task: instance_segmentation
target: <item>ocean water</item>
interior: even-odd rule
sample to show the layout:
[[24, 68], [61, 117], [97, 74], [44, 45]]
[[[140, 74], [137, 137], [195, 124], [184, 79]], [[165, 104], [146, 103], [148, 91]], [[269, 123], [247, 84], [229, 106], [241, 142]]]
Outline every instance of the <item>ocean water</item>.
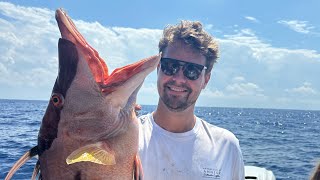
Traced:
[[[244, 158], [245, 165], [252, 165], [266, 168], [272, 170], [278, 180], [285, 179], [303, 180], [308, 178], [317, 161], [320, 161], [320, 111], [290, 110], [262, 109], [226, 108], [198, 107], [195, 111], [196, 115], [215, 125], [225, 128], [231, 131], [238, 137]], [[11, 167], [23, 154], [37, 143], [37, 136], [41, 121], [47, 105], [46, 101], [3, 100], [2, 100], [0, 101], [0, 179], [3, 179]], [[36, 160], [34, 158], [21, 167], [12, 179], [30, 179]], [[156, 106], [149, 106], [145, 105], [139, 114], [145, 114], [154, 110]]]

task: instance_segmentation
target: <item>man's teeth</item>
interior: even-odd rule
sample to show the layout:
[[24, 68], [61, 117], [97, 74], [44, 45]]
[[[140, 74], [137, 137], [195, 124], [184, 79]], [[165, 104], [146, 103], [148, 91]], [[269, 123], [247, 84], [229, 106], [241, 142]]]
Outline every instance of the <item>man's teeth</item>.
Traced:
[[170, 89], [171, 90], [179, 92], [181, 92], [185, 91], [185, 89], [173, 87], [169, 87]]

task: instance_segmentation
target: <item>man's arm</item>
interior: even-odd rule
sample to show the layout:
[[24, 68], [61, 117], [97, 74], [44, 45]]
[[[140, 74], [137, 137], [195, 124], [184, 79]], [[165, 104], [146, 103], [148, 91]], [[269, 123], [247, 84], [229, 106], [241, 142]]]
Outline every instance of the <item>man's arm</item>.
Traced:
[[243, 158], [241, 150], [239, 145], [238, 143], [237, 150], [238, 150], [237, 153], [239, 154], [237, 154], [233, 164], [234, 173], [233, 174], [233, 180], [244, 180], [245, 178], [245, 174]]

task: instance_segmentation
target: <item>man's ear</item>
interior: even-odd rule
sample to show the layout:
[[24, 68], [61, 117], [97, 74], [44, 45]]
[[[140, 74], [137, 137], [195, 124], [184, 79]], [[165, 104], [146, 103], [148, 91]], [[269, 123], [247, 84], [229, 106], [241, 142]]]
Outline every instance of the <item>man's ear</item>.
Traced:
[[205, 75], [205, 83], [203, 84], [202, 89], [206, 89], [205, 88], [207, 85], [211, 77], [211, 72], [207, 73]]

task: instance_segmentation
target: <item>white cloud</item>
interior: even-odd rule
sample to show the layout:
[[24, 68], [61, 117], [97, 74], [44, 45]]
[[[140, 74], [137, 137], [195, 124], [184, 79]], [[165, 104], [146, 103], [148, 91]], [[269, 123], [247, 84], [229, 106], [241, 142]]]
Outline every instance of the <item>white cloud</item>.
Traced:
[[[260, 107], [261, 105], [265, 107], [273, 107], [284, 108], [286, 107], [302, 109], [304, 108], [315, 109], [320, 106], [320, 102], [312, 100], [316, 98], [320, 99], [319, 95], [311, 97], [300, 93], [293, 96], [288, 97], [284, 94], [283, 89], [288, 89], [288, 87], [293, 87], [300, 82], [307, 80], [313, 85], [313, 89], [319, 89], [320, 85], [317, 77], [320, 67], [320, 55], [316, 50], [302, 49], [291, 49], [274, 47], [270, 44], [263, 41], [258, 37], [250, 29], [240, 30], [237, 34], [231, 35], [225, 35], [225, 39], [219, 39], [220, 49], [220, 58], [213, 71], [212, 79], [213, 83], [209, 83], [209, 87], [217, 89], [222, 92], [224, 96], [220, 100], [216, 98], [209, 100], [202, 100], [209, 104], [210, 102], [221, 103], [221, 105], [242, 107], [243, 106]], [[287, 98], [281, 103], [274, 103], [276, 99]], [[304, 99], [303, 102], [295, 100], [296, 99]], [[248, 82], [246, 79], [250, 79]]]
[[156, 105], [158, 101], [159, 97], [157, 89], [157, 85], [156, 82], [145, 82], [140, 89], [137, 96], [137, 103], [139, 104], [143, 104]]
[[233, 78], [233, 82], [244, 82], [245, 80], [245, 78], [241, 76], [238, 76]]
[[290, 49], [273, 47], [270, 43], [266, 43], [259, 39], [252, 30], [248, 29], [244, 29], [233, 35], [225, 35], [225, 39], [221, 39], [220, 42], [222, 51], [228, 51], [226, 52], [234, 51], [227, 54], [234, 55], [236, 51], [237, 55], [237, 61], [241, 60], [248, 61], [255, 60], [259, 63], [263, 63], [269, 71], [279, 71], [288, 66], [289, 64], [294, 65], [302, 63], [315, 63], [319, 64], [320, 60], [320, 55], [317, 51], [313, 50], [305, 49]]
[[289, 21], [285, 20], [281, 20], [279, 21], [278, 22], [278, 23], [284, 25], [297, 32], [301, 33], [306, 34], [310, 33], [312, 29], [313, 29], [315, 28], [311, 25], [309, 25], [308, 21], [291, 20]]
[[157, 85], [155, 82], [153, 83], [144, 83], [140, 89], [139, 93], [144, 94], [148, 94], [154, 96], [158, 96]]
[[[260, 106], [262, 103], [266, 107], [276, 107], [283, 108], [285, 107], [318, 109], [315, 107], [320, 107], [320, 102], [314, 101], [313, 98], [320, 98], [319, 93], [313, 96], [307, 96], [301, 93], [295, 93], [295, 96], [287, 96], [283, 90], [289, 87], [293, 87], [302, 82], [307, 81], [313, 85], [311, 89], [315, 90], [320, 88], [320, 84], [317, 77], [318, 77], [320, 66], [320, 54], [316, 50], [308, 49], [291, 49], [275, 47], [271, 44], [262, 40], [250, 29], [240, 30], [237, 34], [229, 35], [225, 35], [223, 39], [219, 39], [221, 53], [220, 58], [213, 71], [213, 82], [211, 85], [223, 92], [225, 96], [225, 101], [220, 101], [223, 105], [233, 93], [229, 92], [238, 92], [245, 95], [247, 101], [236, 98], [241, 96], [234, 96], [233, 103], [239, 107], [243, 106], [241, 103], [248, 105], [252, 102], [259, 100]], [[281, 103], [273, 103], [278, 99], [282, 99]], [[312, 91], [306, 85], [303, 89]], [[304, 99], [304, 102], [298, 101], [294, 99]], [[248, 81], [243, 81], [244, 76]], [[230, 77], [237, 77], [233, 79]]]
[[225, 86], [220, 89], [214, 88], [211, 86], [206, 88], [202, 91], [201, 96], [202, 96], [209, 99], [212, 98], [220, 98], [229, 99], [243, 97], [247, 98], [247, 96], [260, 97], [264, 97], [263, 92], [264, 90], [262, 89], [257, 85], [251, 82], [247, 82], [245, 78], [241, 76], [237, 76], [233, 78], [232, 79], [232, 83]]
[[293, 88], [291, 89], [286, 89], [285, 91], [290, 93], [302, 95], [315, 95], [317, 94], [317, 90], [313, 89], [312, 84], [308, 82], [304, 82], [302, 86]]
[[221, 98], [225, 97], [224, 93], [223, 92], [216, 89], [206, 88], [201, 92], [201, 96], [208, 98], [219, 98], [223, 97]]
[[259, 22], [255, 17], [249, 16], [245, 16], [245, 20], [246, 19], [252, 22], [258, 23]]
[[228, 94], [235, 96], [265, 96], [262, 93], [263, 91], [259, 86], [253, 83], [249, 82], [238, 82], [240, 83], [235, 83], [231, 84], [226, 87], [226, 92], [227, 90]]
[[[320, 53], [311, 49], [291, 49], [275, 47], [269, 42], [257, 36], [253, 29], [239, 29], [236, 34], [226, 35], [218, 40], [220, 45], [220, 60], [214, 67], [210, 82], [200, 97], [198, 105], [215, 106], [261, 107], [278, 107], [277, 101], [283, 107], [304, 107], [316, 109], [320, 109], [320, 102], [315, 100], [320, 98], [318, 91], [320, 87], [318, 76], [320, 65]], [[54, 11], [47, 9], [17, 6], [9, 3], [0, 2], [0, 82], [1, 98], [47, 99], [57, 74], [57, 44], [60, 34], [54, 18]], [[87, 40], [100, 54], [105, 60], [111, 70], [137, 60], [157, 53], [157, 44], [161, 34], [161, 30], [155, 29], [139, 29], [119, 27], [106, 27], [97, 22], [88, 23], [81, 20], [73, 20], [79, 30]], [[152, 73], [146, 79], [139, 93], [138, 102], [142, 104], [155, 104], [158, 100], [158, 94], [156, 88], [156, 74]], [[214, 27], [209, 24], [204, 27], [210, 30]], [[311, 26], [307, 25], [304, 29], [310, 31]], [[306, 101], [302, 102], [295, 99], [303, 99]], [[296, 86], [307, 80], [309, 82]], [[22, 88], [26, 93], [20, 94]], [[306, 96], [308, 93], [314, 96]]]
[[[28, 88], [41, 88], [45, 87], [44, 91], [49, 95], [56, 76], [58, 67], [57, 48], [58, 39], [60, 35], [54, 16], [54, 11], [38, 8], [17, 6], [10, 3], [0, 2], [0, 60], [0, 86], [5, 87], [14, 87], [17, 89]], [[79, 20], [73, 20], [81, 33], [92, 46], [99, 52], [101, 57], [106, 60], [110, 70], [128, 64], [157, 53], [157, 44], [162, 30], [144, 29], [137, 29], [117, 27], [105, 27], [97, 22], [90, 23]], [[39, 95], [30, 93], [30, 99], [47, 99], [47, 97], [36, 97]], [[5, 93], [1, 93], [3, 98], [8, 98]]]
[[[49, 74], [56, 73], [57, 64], [54, 60], [57, 55], [56, 44], [59, 35], [56, 27], [51, 20], [54, 16], [54, 13], [46, 9], [32, 8], [21, 7], [8, 3], [0, 2], [0, 13], [4, 16], [0, 16], [4, 18], [0, 20], [0, 39], [1, 43], [0, 48], [0, 63], [2, 63], [2, 68], [7, 72], [0, 77], [1, 86], [11, 85], [16, 86], [20, 85], [27, 86], [35, 86], [35, 82], [39, 86], [52, 84], [54, 76]], [[56, 39], [53, 45], [52, 37], [56, 37]], [[41, 77], [41, 81], [35, 81], [40, 79]], [[37, 76], [37, 79], [33, 78]]]
[[[0, 74], [3, 76], [7, 76], [8, 75], [8, 71], [6, 67], [5, 68], [5, 64], [4, 66], [1, 62], [0, 65]], [[0, 80], [1, 80], [1, 79], [0, 78]]]
[[118, 27], [103, 27], [99, 22], [90, 23], [82, 21], [74, 21], [77, 27], [81, 33], [86, 39], [99, 53], [102, 58], [104, 58], [108, 65], [113, 69], [117, 67], [132, 63], [140, 59], [153, 55], [157, 53], [157, 44], [161, 34], [162, 30], [148, 29], [138, 29]]
[[5, 2], [0, 2], [0, 13], [7, 17], [13, 18], [14, 19], [18, 21], [16, 22], [22, 22], [20, 21], [36, 24], [41, 23], [39, 24], [50, 23], [50, 21], [54, 21], [54, 12], [49, 10], [49, 9], [44, 8], [26, 7], [20, 6]]
[[213, 26], [214, 28], [213, 24], [207, 24], [204, 26], [206, 30], [213, 30]]
[[244, 77], [240, 76], [235, 76], [237, 77], [232, 78], [232, 83], [225, 86], [226, 87], [218, 88], [208, 87], [202, 92], [200, 96], [197, 104], [202, 105], [208, 106], [227, 107], [266, 107], [269, 100], [269, 97], [264, 94], [264, 90], [256, 84], [247, 81]]

